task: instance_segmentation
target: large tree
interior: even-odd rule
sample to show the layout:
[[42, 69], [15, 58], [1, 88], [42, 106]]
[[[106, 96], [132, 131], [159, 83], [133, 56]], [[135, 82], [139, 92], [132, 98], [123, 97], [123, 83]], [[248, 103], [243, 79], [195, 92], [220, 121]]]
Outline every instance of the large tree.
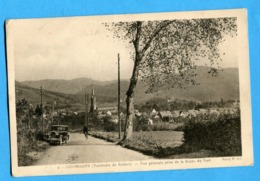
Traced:
[[194, 70], [198, 61], [202, 60], [206, 60], [212, 69], [209, 73], [215, 74], [218, 67], [218, 63], [221, 59], [219, 48], [219, 44], [228, 36], [236, 36], [236, 18], [217, 18], [213, 19], [194, 19], [151, 21], [118, 22], [112, 23], [106, 23], [105, 26], [114, 33], [114, 37], [118, 38], [131, 44], [132, 48], [131, 52], [134, 63], [132, 74], [129, 87], [126, 93], [127, 96], [126, 101], [127, 110], [126, 111], [126, 127], [123, 141], [131, 138], [133, 129], [134, 109], [134, 94], [137, 83], [139, 79], [145, 82], [149, 85], [148, 92], [155, 91], [161, 87], [174, 87], [189, 83], [196, 84], [193, 78], [196, 75]]

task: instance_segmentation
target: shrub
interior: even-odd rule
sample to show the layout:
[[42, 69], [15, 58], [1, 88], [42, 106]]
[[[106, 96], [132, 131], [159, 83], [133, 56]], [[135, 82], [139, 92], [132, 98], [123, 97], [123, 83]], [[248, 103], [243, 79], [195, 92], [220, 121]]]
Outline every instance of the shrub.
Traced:
[[40, 130], [41, 126], [41, 122], [37, 119], [33, 119], [32, 114], [32, 107], [26, 99], [21, 99], [16, 103], [17, 121], [17, 134], [18, 160], [18, 164], [19, 166], [23, 166], [32, 165], [36, 160], [28, 155], [29, 152], [44, 150], [48, 148], [47, 143], [40, 141], [36, 141], [43, 138], [43, 134]]
[[213, 120], [199, 120], [195, 118], [184, 125], [184, 136], [185, 144], [190, 146], [191, 151], [195, 151], [201, 149], [213, 150], [222, 156], [237, 156], [242, 155], [241, 140], [241, 127], [240, 116], [223, 115]]
[[150, 126], [152, 131], [182, 131], [183, 127], [183, 123], [169, 123], [165, 122], [167, 123], [156, 123]]
[[117, 131], [118, 129], [118, 124], [114, 122], [112, 122], [112, 118], [110, 116], [106, 116], [105, 118], [104, 116], [103, 123], [103, 127], [104, 131], [110, 132]]

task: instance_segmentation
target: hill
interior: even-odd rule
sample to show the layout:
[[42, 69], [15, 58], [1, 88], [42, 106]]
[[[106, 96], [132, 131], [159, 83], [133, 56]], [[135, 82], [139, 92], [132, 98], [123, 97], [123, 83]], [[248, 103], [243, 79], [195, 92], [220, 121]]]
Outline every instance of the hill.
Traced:
[[[83, 103], [82, 105], [79, 100], [83, 98], [77, 96], [77, 95], [61, 93], [51, 91], [47, 90], [43, 90], [42, 100], [44, 105], [42, 106], [51, 108], [53, 105], [55, 100], [56, 103], [54, 108], [61, 109], [70, 107], [71, 110], [80, 110], [84, 109]], [[26, 98], [29, 102], [31, 104], [35, 107], [37, 106], [35, 105], [40, 105], [41, 98], [40, 93], [40, 89], [33, 88], [25, 85], [17, 81], [15, 83], [16, 101], [20, 100], [18, 99]]]
[[26, 85], [30, 87], [38, 88], [41, 86], [45, 89], [47, 90], [69, 94], [74, 94], [78, 92], [88, 85], [102, 85], [109, 84], [112, 82], [110, 81], [99, 81], [93, 80], [89, 78], [78, 78], [76, 79], [69, 80], [55, 79], [49, 79], [34, 81], [26, 81], [20, 82], [24, 85]]
[[[144, 102], [153, 98], [161, 98], [198, 101], [218, 101], [222, 98], [225, 100], [235, 100], [239, 99], [239, 85], [238, 68], [226, 68], [222, 70], [224, 71], [219, 70], [218, 75], [214, 76], [208, 73], [210, 69], [209, 67], [199, 66], [196, 70], [197, 75], [195, 78], [196, 82], [200, 85], [190, 85], [184, 88], [162, 89], [154, 93], [144, 93], [147, 89], [146, 85], [139, 81], [135, 94], [135, 102], [137, 103]], [[80, 79], [66, 80], [51, 80], [31, 81], [27, 81], [20, 83], [32, 87], [39, 88], [41, 85], [47, 90], [59, 92], [65, 97], [69, 95], [70, 98], [83, 104], [82, 96], [86, 93], [91, 93], [92, 88], [94, 87], [97, 99], [97, 103], [102, 104], [116, 104], [117, 98], [117, 81], [110, 81], [106, 82], [91, 80], [87, 78], [78, 78]], [[121, 97], [123, 101], [125, 98], [125, 94], [128, 88], [129, 84], [129, 80], [121, 80]]]
[[[195, 72], [197, 75], [194, 80], [200, 85], [190, 85], [186, 87], [182, 88], [166, 89], [162, 89], [154, 93], [145, 93], [148, 87], [139, 81], [135, 94], [135, 102], [137, 103], [144, 102], [155, 97], [159, 98], [176, 99], [183, 100], [202, 101], [200, 102], [209, 101], [218, 101], [222, 98], [225, 100], [235, 100], [239, 99], [239, 87], [238, 68], [227, 68], [219, 71], [217, 76], [213, 76], [207, 72], [211, 69], [208, 67], [198, 66]], [[116, 101], [117, 91], [117, 84], [115, 80], [113, 83], [109, 84], [98, 85], [94, 85], [95, 92], [97, 97], [106, 95], [108, 97], [114, 97]], [[121, 95], [122, 99], [125, 99], [125, 94], [127, 90], [129, 85], [129, 81], [123, 80], [121, 83]], [[93, 86], [86, 86], [85, 88], [78, 92], [78, 94], [90, 93]]]
[[182, 88], [176, 88], [168, 90], [162, 90], [158, 91], [155, 95], [164, 97], [180, 99], [198, 101], [218, 101], [222, 98], [225, 100], [235, 100], [239, 99], [239, 83], [238, 68], [229, 68], [223, 69], [223, 71], [219, 70], [217, 76], [213, 76], [208, 73], [210, 69], [207, 67], [202, 67], [197, 67], [195, 72], [197, 75], [194, 80], [200, 85], [190, 85], [186, 87]]

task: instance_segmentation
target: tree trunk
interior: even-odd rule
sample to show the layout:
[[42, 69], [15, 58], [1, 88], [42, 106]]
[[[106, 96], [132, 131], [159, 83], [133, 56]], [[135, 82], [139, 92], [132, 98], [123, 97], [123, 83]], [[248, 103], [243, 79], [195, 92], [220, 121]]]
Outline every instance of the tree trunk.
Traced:
[[131, 79], [130, 80], [130, 84], [128, 90], [126, 94], [127, 95], [126, 102], [126, 122], [124, 136], [122, 141], [126, 141], [126, 140], [131, 138], [133, 130], [133, 121], [135, 117], [134, 110], [134, 91], [137, 84], [138, 78], [139, 66], [140, 60], [141, 60], [139, 55], [137, 53], [137, 56], [134, 67]]
[[133, 121], [135, 116], [134, 113], [134, 99], [133, 95], [129, 96], [127, 94], [126, 103], [127, 106], [126, 115], [127, 113], [126, 118], [126, 124], [125, 131], [124, 135], [123, 140], [124, 141], [132, 137], [133, 127]]
[[142, 53], [140, 50], [139, 44], [141, 33], [142, 22], [141, 21], [137, 21], [136, 26], [136, 33], [135, 38], [133, 42], [134, 47], [135, 51], [135, 61], [133, 70], [132, 75], [130, 80], [130, 84], [128, 90], [126, 94], [127, 95], [126, 102], [127, 109], [126, 112], [126, 122], [124, 136], [122, 141], [124, 142], [132, 137], [133, 127], [133, 121], [135, 117], [134, 112], [134, 92], [138, 79], [139, 69], [139, 65], [141, 61], [142, 57]]

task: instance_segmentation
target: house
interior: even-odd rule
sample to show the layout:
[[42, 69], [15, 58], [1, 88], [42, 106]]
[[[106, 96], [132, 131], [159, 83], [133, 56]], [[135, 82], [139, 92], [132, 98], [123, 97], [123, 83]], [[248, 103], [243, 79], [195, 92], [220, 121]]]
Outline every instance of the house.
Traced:
[[202, 114], [208, 114], [210, 112], [206, 109], [199, 109], [199, 113]]
[[169, 111], [160, 111], [158, 115], [159, 115], [159, 116], [163, 122], [169, 122], [172, 118], [173, 117], [171, 112]]
[[148, 125], [152, 125], [153, 123], [153, 121], [150, 117], [148, 120]]
[[184, 118], [189, 116], [189, 112], [187, 111], [180, 111], [179, 116]]
[[161, 122], [162, 120], [159, 115], [155, 115], [153, 118], [153, 122]]
[[118, 123], [118, 116], [113, 116], [115, 115], [111, 116], [111, 120], [110, 121], [114, 123]]
[[180, 111], [173, 111], [172, 113], [172, 117], [175, 118], [181, 117], [180, 116]]
[[113, 114], [109, 111], [107, 111], [106, 114], [107, 116], [111, 116]]
[[210, 109], [209, 113], [210, 111], [210, 114], [214, 114], [219, 115], [221, 113], [216, 109]]
[[154, 116], [158, 114], [156, 110], [154, 108], [150, 114], [152, 116]]
[[195, 110], [188, 110], [189, 115], [187, 116], [192, 117], [196, 117], [198, 115], [199, 111]]

